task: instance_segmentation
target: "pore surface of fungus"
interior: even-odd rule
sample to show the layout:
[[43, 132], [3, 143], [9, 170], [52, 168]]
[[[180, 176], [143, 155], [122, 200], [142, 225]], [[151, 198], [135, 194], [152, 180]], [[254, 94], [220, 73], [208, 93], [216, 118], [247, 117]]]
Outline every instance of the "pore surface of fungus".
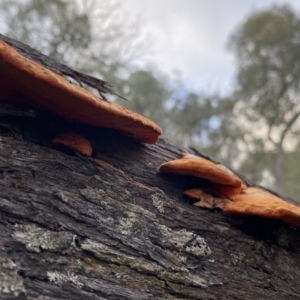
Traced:
[[69, 83], [66, 79], [35, 62], [23, 56], [12, 47], [0, 40], [0, 97], [4, 100], [10, 101], [18, 99], [38, 108], [49, 111], [67, 119], [92, 125], [99, 127], [104, 127], [116, 129], [142, 142], [149, 143], [155, 143], [162, 132], [160, 127], [150, 120], [119, 105], [102, 101], [94, 94], [79, 86]]
[[300, 228], [300, 208], [279, 198], [272, 194], [268, 192], [258, 188], [248, 188], [247, 190], [237, 196], [236, 196], [235, 200], [226, 205], [223, 210], [223, 213], [228, 216], [259, 216], [267, 218], [279, 219], [287, 223], [296, 227]]
[[92, 154], [92, 147], [90, 142], [85, 138], [78, 134], [70, 132], [65, 132], [56, 136], [52, 142], [53, 146], [58, 147], [60, 147], [70, 149], [79, 153], [86, 156], [91, 156]]

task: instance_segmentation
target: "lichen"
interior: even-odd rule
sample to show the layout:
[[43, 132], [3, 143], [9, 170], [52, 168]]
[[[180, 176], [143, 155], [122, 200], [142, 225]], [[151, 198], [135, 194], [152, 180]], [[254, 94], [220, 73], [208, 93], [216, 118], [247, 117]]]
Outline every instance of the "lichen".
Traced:
[[160, 213], [164, 213], [164, 202], [161, 194], [160, 193], [156, 193], [151, 195], [152, 202], [155, 208], [156, 207]]
[[77, 275], [74, 275], [74, 273], [70, 273], [64, 274], [60, 272], [56, 271], [48, 271], [47, 274], [49, 282], [54, 285], [60, 286], [65, 282], [70, 282], [74, 284], [77, 287], [81, 289], [84, 285], [79, 279]]
[[175, 248], [179, 251], [189, 253], [197, 257], [210, 255], [212, 252], [203, 238], [196, 234], [192, 232], [186, 231], [185, 229], [178, 231], [174, 231], [167, 227], [163, 225], [159, 225], [160, 229], [164, 236], [163, 239], [164, 244], [168, 247]]
[[16, 224], [16, 229], [12, 236], [14, 240], [26, 245], [26, 248], [30, 251], [38, 253], [42, 250], [56, 251], [60, 251], [66, 249], [71, 246], [71, 245], [74, 240], [74, 235], [70, 233], [66, 232], [56, 232], [48, 231], [34, 225], [20, 225]]
[[6, 258], [1, 258], [0, 256], [0, 294], [12, 294], [16, 297], [20, 295], [21, 294], [26, 294], [26, 291], [24, 286], [22, 276], [18, 275], [17, 268], [16, 264], [11, 260]]
[[124, 235], [129, 235], [131, 233], [131, 229], [133, 225], [136, 221], [137, 219], [135, 214], [131, 212], [128, 212], [126, 218], [123, 218], [119, 220], [121, 233]]

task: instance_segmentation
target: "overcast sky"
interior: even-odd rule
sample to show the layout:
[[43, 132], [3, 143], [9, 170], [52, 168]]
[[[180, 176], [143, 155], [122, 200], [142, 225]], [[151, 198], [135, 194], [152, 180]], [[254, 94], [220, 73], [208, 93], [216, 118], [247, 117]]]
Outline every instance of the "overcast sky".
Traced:
[[230, 91], [234, 83], [235, 66], [233, 56], [226, 48], [226, 44], [231, 33], [253, 12], [272, 5], [285, 3], [290, 4], [295, 10], [300, 11], [300, 0], [290, 0], [286, 1], [274, 0], [122, 0], [122, 7], [129, 14], [140, 17], [146, 30], [152, 35], [155, 46], [155, 51], [149, 62], [158, 65], [163, 72], [171, 74], [173, 70], [181, 71], [182, 79], [188, 87], [197, 91], [213, 92], [218, 91], [224, 93]]

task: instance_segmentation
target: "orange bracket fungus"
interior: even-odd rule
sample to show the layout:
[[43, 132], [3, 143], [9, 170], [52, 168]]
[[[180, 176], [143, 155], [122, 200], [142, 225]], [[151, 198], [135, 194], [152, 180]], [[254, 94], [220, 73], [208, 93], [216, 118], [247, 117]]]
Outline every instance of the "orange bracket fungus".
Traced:
[[214, 163], [206, 159], [189, 154], [183, 154], [183, 158], [165, 163], [160, 166], [160, 171], [170, 173], [185, 175], [190, 175], [207, 179], [211, 182], [205, 189], [193, 188], [184, 192], [185, 195], [198, 201], [192, 205], [199, 207], [206, 208], [220, 208], [226, 216], [258, 216], [268, 218], [278, 219], [296, 227], [300, 228], [300, 208], [283, 200], [276, 196], [260, 188], [246, 187], [244, 183], [238, 177], [225, 167]]
[[70, 132], [66, 132], [60, 134], [56, 136], [52, 142], [53, 146], [58, 147], [60, 147], [70, 149], [79, 153], [86, 156], [91, 156], [92, 154], [92, 147], [90, 142], [85, 138], [78, 134]]
[[223, 213], [228, 216], [259, 216], [267, 218], [279, 219], [287, 223], [296, 227], [300, 228], [300, 207], [298, 207], [281, 199], [278, 197], [268, 192], [258, 188], [249, 188], [237, 196], [236, 196], [235, 200], [224, 206]]
[[246, 189], [246, 187], [243, 183], [240, 178], [224, 166], [220, 165], [201, 157], [197, 157], [193, 155], [184, 153], [182, 159], [173, 160], [165, 163], [160, 166], [159, 170], [162, 172], [175, 174], [196, 176], [197, 177], [206, 179], [212, 183], [210, 187], [214, 192], [226, 197], [232, 198], [239, 194], [243, 189]]
[[142, 142], [152, 144], [157, 141], [162, 132], [160, 127], [150, 120], [119, 105], [110, 103], [103, 101], [94, 94], [79, 86], [72, 84], [63, 77], [53, 72], [41, 65], [23, 56], [12, 47], [0, 40], [0, 94], [2, 101], [10, 101], [21, 100], [32, 106], [51, 112], [67, 119], [100, 127], [112, 128], [117, 130]]

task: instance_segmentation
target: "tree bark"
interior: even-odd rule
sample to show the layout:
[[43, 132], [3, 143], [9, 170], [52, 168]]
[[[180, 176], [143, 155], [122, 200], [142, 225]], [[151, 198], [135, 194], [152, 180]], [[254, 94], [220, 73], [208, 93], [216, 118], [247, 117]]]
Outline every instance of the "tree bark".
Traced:
[[[27, 108], [0, 104], [0, 216], [0, 299], [209, 299], [300, 299], [300, 231], [278, 221], [259, 218], [228, 219], [219, 211], [196, 210], [182, 194], [183, 190], [200, 185], [205, 188], [205, 181], [186, 176], [164, 175], [158, 173], [158, 166], [165, 161], [179, 157], [181, 149], [162, 139], [155, 145], [141, 144], [112, 130], [72, 123], [52, 115]], [[83, 157], [52, 148], [51, 141], [56, 134], [64, 131], [74, 131], [87, 137], [92, 143], [94, 149], [93, 158]]]

